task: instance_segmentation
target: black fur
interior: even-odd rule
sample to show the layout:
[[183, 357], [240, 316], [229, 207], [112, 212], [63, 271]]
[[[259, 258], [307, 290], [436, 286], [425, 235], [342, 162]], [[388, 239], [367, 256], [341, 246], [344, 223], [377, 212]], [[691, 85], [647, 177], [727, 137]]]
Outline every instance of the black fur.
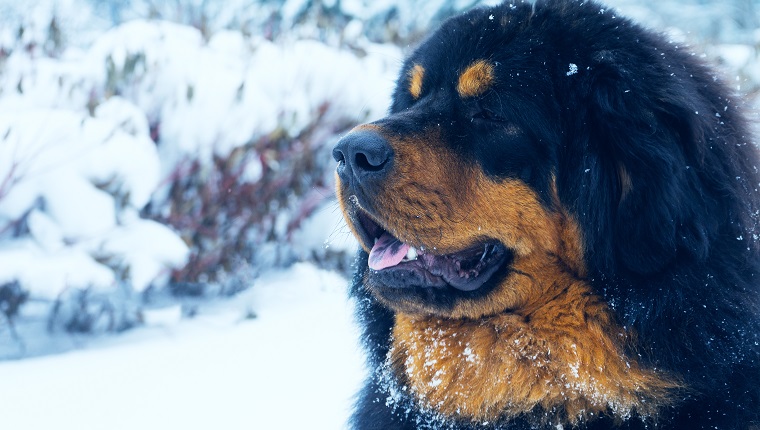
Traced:
[[[582, 230], [589, 283], [609, 302], [622, 324], [636, 332], [640, 350], [628, 351], [646, 365], [679, 375], [690, 389], [680, 404], [664, 412], [655, 427], [663, 429], [750, 429], [760, 424], [760, 264], [758, 217], [760, 208], [758, 161], [745, 120], [724, 84], [688, 50], [617, 15], [615, 11], [593, 2], [550, 0], [474, 10], [448, 21], [413, 53], [403, 68], [388, 120], [399, 129], [420, 130], [433, 121], [443, 124], [453, 149], [462, 157], [480, 164], [486, 173], [497, 177], [519, 177], [548, 199], [551, 176], [555, 177], [561, 204], [575, 216]], [[372, 374], [360, 395], [351, 424], [356, 429], [531, 428], [527, 420], [473, 426], [444, 422], [419, 407], [391, 382], [384, 366], [394, 314], [377, 303], [361, 285], [368, 255], [361, 253], [353, 288]], [[497, 81], [508, 86], [484, 96], [475, 104], [458, 104], [456, 96], [414, 100], [407, 90], [407, 72], [414, 63], [426, 64], [425, 85], [444, 87], [460, 67], [482, 57], [499, 63]], [[514, 123], [523, 133], [512, 137], [490, 134], [476, 124], [486, 112], [487, 119]], [[582, 427], [589, 429], [614, 428], [611, 422], [601, 418]], [[645, 428], [642, 420], [629, 419], [620, 428]], [[510, 23], [502, 28], [498, 21], [506, 14]], [[630, 181], [621, 180], [621, 170]]]

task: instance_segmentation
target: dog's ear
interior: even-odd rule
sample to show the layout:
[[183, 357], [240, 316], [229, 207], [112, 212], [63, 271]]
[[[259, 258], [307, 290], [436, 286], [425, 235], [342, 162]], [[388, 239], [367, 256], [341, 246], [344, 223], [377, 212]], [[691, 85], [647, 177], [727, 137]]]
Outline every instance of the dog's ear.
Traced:
[[707, 127], [714, 127], [707, 115], [715, 116], [697, 89], [698, 79], [683, 70], [668, 70], [653, 51], [651, 58], [634, 58], [626, 51], [603, 51], [596, 53], [585, 73], [578, 73], [568, 98], [573, 111], [566, 112], [565, 143], [557, 176], [560, 198], [574, 213], [583, 230], [587, 261], [595, 269], [604, 273], [626, 272], [645, 276], [660, 272], [677, 258], [701, 260], [708, 256], [710, 239], [719, 232], [715, 212], [720, 204], [709, 183], [725, 183], [724, 178], [706, 178], [704, 163], [711, 157], [709, 146], [726, 142], [708, 142]]

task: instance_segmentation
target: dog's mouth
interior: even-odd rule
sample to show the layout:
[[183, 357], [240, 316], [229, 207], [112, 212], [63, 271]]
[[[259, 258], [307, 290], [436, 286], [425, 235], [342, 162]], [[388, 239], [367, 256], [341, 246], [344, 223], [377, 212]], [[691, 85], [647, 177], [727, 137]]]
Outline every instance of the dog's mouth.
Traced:
[[417, 247], [403, 242], [394, 236], [360, 208], [356, 208], [353, 221], [361, 239], [370, 250], [368, 264], [372, 275], [384, 285], [392, 288], [429, 287], [439, 288], [452, 287], [457, 290], [466, 292], [478, 290], [512, 259], [512, 254], [504, 245], [497, 241], [484, 241], [455, 252], [439, 255], [432, 249], [421, 246]]

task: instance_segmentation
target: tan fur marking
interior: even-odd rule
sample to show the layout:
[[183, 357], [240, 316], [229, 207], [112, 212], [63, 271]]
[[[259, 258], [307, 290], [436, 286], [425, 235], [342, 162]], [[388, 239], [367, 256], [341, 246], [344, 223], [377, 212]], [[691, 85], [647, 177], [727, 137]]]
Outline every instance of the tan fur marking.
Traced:
[[632, 341], [629, 334], [615, 323], [609, 308], [581, 278], [585, 270], [580, 262], [582, 255], [577, 225], [570, 218], [556, 218], [557, 237], [550, 242], [555, 249], [536, 247], [526, 255], [518, 255], [512, 265], [513, 273], [484, 301], [468, 301], [454, 309], [451, 316], [397, 312], [389, 363], [421, 402], [446, 416], [488, 421], [529, 412], [539, 405], [545, 410], [563, 410], [562, 420], [573, 424], [607, 412], [622, 421], [634, 411], [643, 416], [654, 416], [660, 408], [671, 402], [671, 392], [679, 386], [664, 375], [640, 367], [635, 360], [625, 356], [622, 346]]
[[409, 72], [409, 91], [414, 99], [418, 99], [422, 92], [422, 86], [425, 69], [421, 65], [415, 64]]
[[[436, 143], [438, 139], [432, 130], [427, 139], [391, 140], [396, 160], [394, 173], [388, 181], [382, 194], [375, 196], [379, 218], [385, 220], [384, 227], [403, 242], [436, 254], [445, 254], [457, 251], [487, 239], [496, 239], [512, 250], [517, 259], [539, 251], [555, 255], [562, 264], [577, 273], [584, 273], [579, 236], [569, 237], [578, 233], [573, 224], [566, 214], [547, 212], [536, 193], [522, 181], [511, 179], [495, 182], [485, 176], [479, 168], [467, 165]], [[500, 294], [493, 294], [479, 300], [462, 301], [445, 316], [477, 318], [523, 305], [534, 293], [530, 288], [523, 289], [510, 278]], [[423, 303], [409, 303], [400, 309], [401, 304], [386, 302], [392, 308], [410, 312], [431, 313], [437, 312]], [[384, 301], [382, 295], [376, 295], [379, 300]]]
[[386, 227], [401, 240], [415, 246], [427, 246], [432, 253], [441, 254], [457, 251], [485, 237], [497, 238], [520, 254], [527, 254], [537, 247], [555, 249], [557, 238], [545, 234], [553, 221], [544, 209], [535, 192], [521, 181], [509, 179], [496, 183], [489, 179], [476, 166], [468, 166], [458, 160], [446, 150], [434, 144], [437, 138], [433, 131], [427, 139], [391, 140], [396, 160], [396, 167], [382, 194], [376, 196], [381, 219], [387, 220]]
[[588, 286], [562, 275], [555, 267], [537, 263], [538, 268], [554, 272], [544, 278], [557, 277], [553, 290], [558, 295], [541, 305], [512, 313], [500, 314], [478, 320], [441, 318], [430, 316], [417, 316], [398, 313], [393, 331], [393, 346], [389, 357], [391, 365], [420, 401], [447, 416], [483, 421], [531, 412], [537, 405], [549, 411], [562, 407], [564, 415], [561, 419], [574, 423], [602, 413], [610, 413], [620, 421], [635, 411], [644, 416], [652, 415], [669, 401], [668, 394], [676, 385], [654, 372], [642, 369], [621, 352], [620, 344], [625, 340], [625, 333], [612, 322], [606, 305], [589, 291]]
[[461, 97], [471, 97], [481, 95], [490, 88], [494, 81], [494, 66], [484, 60], [477, 60], [470, 65], [460, 76], [458, 81], [457, 90]]

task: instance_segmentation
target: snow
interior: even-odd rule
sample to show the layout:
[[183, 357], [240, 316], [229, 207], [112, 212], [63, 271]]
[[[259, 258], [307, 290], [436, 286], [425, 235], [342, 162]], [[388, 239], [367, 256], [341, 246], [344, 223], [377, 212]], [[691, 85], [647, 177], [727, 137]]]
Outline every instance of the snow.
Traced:
[[[0, 402], [3, 406], [3, 428], [16, 429], [146, 429], [318, 429], [332, 430], [344, 428], [354, 394], [364, 374], [352, 315], [353, 307], [346, 297], [347, 280], [333, 273], [320, 270], [309, 264], [299, 264], [288, 270], [263, 275], [252, 289], [230, 301], [207, 308], [192, 320], [178, 321], [175, 307], [158, 316], [154, 314], [147, 328], [89, 344], [87, 348], [59, 355], [0, 363]], [[255, 319], [244, 319], [251, 309], [257, 314]]]
[[[11, 51], [0, 74], [0, 231], [14, 224], [29, 229], [9, 236], [9, 243], [0, 248], [0, 258], [13, 258], [18, 264], [0, 271], [0, 284], [17, 281], [35, 297], [54, 298], [67, 288], [109, 289], [126, 282], [133, 291], [140, 292], [152, 285], [164, 286], [171, 269], [182, 268], [189, 254], [188, 248], [172, 230], [138, 215], [150, 201], [164, 214], [168, 208], [166, 200], [173, 177], [186, 168], [189, 159], [209, 166], [214, 156], [226, 157], [235, 149], [279, 132], [294, 139], [321, 117], [324, 124], [361, 122], [384, 115], [402, 54], [400, 48], [363, 43], [364, 56], [310, 39], [279, 43], [233, 31], [219, 31], [206, 40], [197, 28], [166, 21], [134, 20], [101, 33], [90, 46], [65, 48], [57, 58], [41, 56], [20, 48]], [[252, 183], [261, 179], [265, 169], [258, 157], [251, 157], [241, 177]], [[330, 246], [331, 237], [322, 237], [319, 241], [307, 240], [298, 254], [305, 258]], [[316, 218], [322, 226], [336, 223], [341, 213], [334, 211]], [[64, 254], [78, 262], [72, 270], [55, 263], [55, 256]], [[292, 222], [292, 215], [283, 211], [277, 218], [283, 230]], [[45, 265], [20, 260], [36, 255]], [[331, 251], [346, 253], [347, 245], [336, 245]], [[315, 235], [306, 231], [301, 235], [310, 240]], [[306, 227], [315, 232], [325, 227]]]
[[154, 282], [158, 276], [168, 274], [168, 269], [174, 267], [180, 267], [186, 262], [187, 246], [174, 232], [167, 227], [158, 223], [138, 219], [136, 213], [132, 220], [125, 223], [120, 228], [112, 230], [103, 236], [101, 241], [96, 249], [99, 256], [115, 256], [121, 260], [120, 266], [130, 268], [130, 278], [133, 289], [138, 292], [142, 292]]
[[[187, 257], [187, 246], [165, 226], [139, 217], [138, 211], [148, 203], [159, 182], [160, 167], [157, 150], [148, 135], [144, 120], [127, 101], [116, 99], [103, 104], [96, 117], [67, 109], [11, 107], [9, 103], [0, 108], [0, 179], [0, 225], [4, 226], [25, 218], [29, 233], [0, 243], [0, 258], [9, 263], [0, 268], [0, 284], [17, 280], [35, 296], [52, 299], [68, 288], [90, 288], [103, 289], [117, 285], [114, 266], [126, 262], [131, 271], [127, 277], [136, 291], [142, 291], [163, 273], [183, 265]], [[120, 261], [109, 267], [102, 261], [113, 257]]]
[[234, 149], [279, 129], [285, 130], [291, 136], [296, 136], [315, 120], [326, 102], [335, 121], [345, 117], [357, 121], [382, 116], [388, 104], [391, 89], [402, 54], [399, 50], [387, 47], [367, 47], [382, 53], [361, 58], [346, 50], [335, 49], [317, 41], [297, 40], [287, 44], [276, 43], [257, 37], [244, 38], [240, 32], [224, 31], [214, 34], [206, 44], [199, 30], [174, 23], [136, 20], [117, 27], [102, 35], [86, 53], [83, 60], [104, 73], [110, 66], [109, 76], [102, 74], [95, 79], [103, 82], [114, 77], [123, 79], [121, 91], [142, 110], [151, 121], [161, 120], [161, 156], [164, 174], [173, 171], [179, 161], [189, 156], [207, 160], [214, 154], [225, 155]]
[[723, 64], [727, 70], [734, 71], [738, 71], [745, 76], [742, 77], [754, 83], [760, 82], [760, 67], [756, 67], [760, 60], [760, 49], [751, 45], [735, 44], [724, 44], [713, 47], [715, 54]]
[[31, 240], [15, 240], [0, 244], [0, 257], [4, 263], [0, 267], [0, 283], [10, 282], [16, 280], [39, 297], [54, 298], [63, 291], [72, 286], [86, 286], [98, 288], [112, 287], [115, 283], [115, 277], [109, 268], [97, 262], [86, 253], [78, 249], [64, 248], [54, 252], [47, 252]]
[[[341, 214], [337, 203], [332, 202], [314, 211], [314, 215], [305, 221], [299, 230], [294, 233], [294, 240], [299, 246], [302, 251], [307, 251], [320, 250], [346, 253], [353, 255], [359, 248], [359, 243], [350, 231]], [[309, 256], [305, 254], [300, 255], [305, 259]]]

